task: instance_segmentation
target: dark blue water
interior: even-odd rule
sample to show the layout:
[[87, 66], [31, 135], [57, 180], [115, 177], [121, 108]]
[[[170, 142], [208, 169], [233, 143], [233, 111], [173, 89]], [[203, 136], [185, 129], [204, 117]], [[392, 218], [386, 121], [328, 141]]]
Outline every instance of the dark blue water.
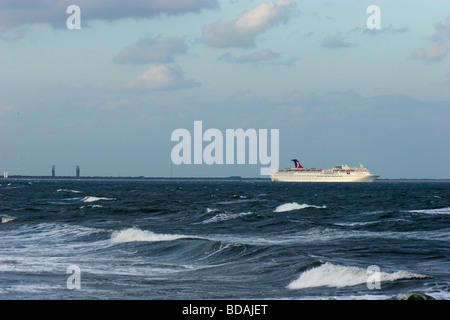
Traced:
[[2, 180], [0, 189], [0, 299], [342, 299], [406, 299], [410, 298], [445, 299], [450, 298], [450, 182], [383, 182], [348, 184], [287, 184], [264, 181], [29, 181]]

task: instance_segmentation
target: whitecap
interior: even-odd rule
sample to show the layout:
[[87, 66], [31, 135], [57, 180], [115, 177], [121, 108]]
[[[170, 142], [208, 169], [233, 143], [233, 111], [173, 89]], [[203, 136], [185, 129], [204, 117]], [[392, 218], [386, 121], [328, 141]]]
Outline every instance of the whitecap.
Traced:
[[206, 211], [206, 213], [218, 212], [220, 210], [216, 209], [207, 208]]
[[79, 209], [92, 208], [101, 208], [104, 206], [98, 205], [86, 205], [88, 206], [83, 206], [79, 207]]
[[18, 292], [33, 293], [40, 293], [54, 291], [55, 289], [59, 289], [64, 288], [60, 285], [55, 285], [53, 286], [45, 284], [35, 284], [28, 283], [24, 284], [18, 284], [14, 285], [9, 288], [8, 287], [8, 291]]
[[57, 192], [66, 192], [77, 193], [81, 193], [81, 191], [76, 190], [62, 189], [58, 189]]
[[334, 225], [348, 227], [358, 226], [362, 226], [374, 224], [381, 222], [379, 221], [371, 221], [369, 222], [355, 222], [343, 223], [345, 222], [339, 223], [334, 223]]
[[413, 210], [408, 211], [412, 213], [417, 213], [434, 214], [450, 214], [450, 207], [447, 207], [443, 208], [431, 209]]
[[224, 205], [240, 203], [248, 202], [252, 202], [259, 201], [259, 199], [255, 198], [248, 199], [246, 198], [247, 197], [243, 198], [240, 197], [235, 200], [225, 201], [221, 201], [214, 204], [217, 204]]
[[[295, 280], [290, 283], [287, 287], [289, 289], [299, 289], [319, 287], [343, 287], [354, 286], [367, 283], [369, 277], [373, 273], [368, 273], [366, 269], [357, 267], [337, 265], [327, 262], [320, 266], [308, 270], [304, 272]], [[381, 282], [394, 281], [402, 279], [427, 278], [427, 276], [412, 273], [405, 271], [398, 271], [393, 273], [379, 272], [379, 278]]]
[[87, 196], [80, 200], [86, 203], [89, 202], [93, 202], [101, 200], [117, 200], [114, 198], [99, 197], [91, 196]]
[[359, 226], [363, 226], [381, 223], [392, 222], [406, 222], [409, 220], [401, 219], [386, 219], [382, 220], [379, 220], [363, 222], [351, 222], [345, 223], [347, 222], [342, 222], [338, 223], [338, 222], [332, 224], [339, 226], [350, 227]]
[[18, 218], [15, 218], [17, 217], [6, 215], [8, 214], [2, 214], [0, 215], [1, 219], [1, 222], [2, 224], [10, 222]]
[[203, 224], [214, 222], [224, 221], [232, 219], [234, 219], [248, 215], [253, 214], [253, 212], [245, 212], [237, 214], [223, 213], [216, 215], [213, 217], [202, 222], [205, 223]]
[[293, 203], [286, 203], [277, 207], [274, 211], [275, 212], [285, 212], [294, 210], [298, 210], [308, 208], [326, 208], [326, 206], [320, 206], [305, 204], [306, 203], [301, 204], [301, 205], [296, 202], [291, 202]]
[[167, 241], [171, 241], [184, 238], [195, 238], [199, 239], [199, 237], [186, 235], [172, 234], [161, 234], [155, 233], [151, 231], [138, 229], [139, 228], [130, 228], [119, 231], [115, 231], [111, 236], [111, 243], [116, 244], [128, 242], [150, 242]]

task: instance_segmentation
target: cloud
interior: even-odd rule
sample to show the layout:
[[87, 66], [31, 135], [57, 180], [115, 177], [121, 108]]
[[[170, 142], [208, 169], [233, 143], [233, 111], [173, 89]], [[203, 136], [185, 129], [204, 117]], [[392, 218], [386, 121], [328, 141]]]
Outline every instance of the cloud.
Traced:
[[216, 47], [247, 47], [254, 46], [254, 38], [259, 34], [283, 20], [287, 20], [291, 9], [295, 7], [295, 3], [288, 0], [278, 0], [275, 2], [263, 2], [256, 7], [243, 13], [235, 20], [226, 22], [218, 21], [204, 27], [202, 31], [202, 41], [208, 45]]
[[426, 47], [416, 50], [411, 53], [411, 57], [419, 60], [438, 61], [443, 60], [447, 56], [450, 51], [450, 15], [448, 15], [443, 23], [439, 21], [434, 24], [434, 27], [436, 31], [429, 39], [433, 42]]
[[194, 87], [200, 84], [192, 80], [184, 78], [181, 68], [177, 65], [154, 64], [149, 67], [149, 69], [127, 84], [125, 87], [131, 91], [141, 93], [153, 91], [169, 90], [173, 90]]
[[120, 0], [78, 0], [74, 2], [73, 0], [2, 0], [0, 3], [0, 29], [9, 29], [18, 27], [22, 25], [41, 23], [48, 23], [56, 28], [66, 28], [66, 21], [69, 16], [66, 12], [67, 6], [75, 4], [80, 7], [82, 25], [87, 22], [93, 20], [101, 20], [112, 21], [127, 18], [151, 18], [162, 14], [175, 15], [190, 12], [199, 12], [204, 9], [213, 9], [218, 7], [217, 0], [130, 0], [126, 1]]
[[219, 57], [218, 60], [221, 60], [229, 62], [240, 63], [252, 63], [256, 62], [267, 61], [275, 59], [280, 58], [280, 54], [267, 49], [265, 50], [260, 50], [250, 54], [235, 57], [230, 53], [228, 52]]
[[331, 49], [338, 48], [342, 48], [351, 46], [351, 43], [348, 41], [346, 39], [342, 34], [343, 33], [337, 33], [333, 35], [325, 37], [322, 42], [320, 46]]
[[27, 34], [29, 30], [25, 27], [19, 27], [21, 28], [16, 28], [8, 32], [1, 33], [1, 27], [0, 30], [0, 40], [7, 42], [14, 42], [19, 40], [25, 37]]
[[297, 106], [295, 105], [313, 107], [324, 106], [333, 108], [335, 110], [341, 110], [335, 106], [344, 107], [348, 109], [357, 102], [359, 103], [362, 99], [361, 95], [353, 90], [349, 90], [347, 91], [338, 91], [318, 93], [306, 94], [300, 91], [288, 92], [278, 96], [273, 97], [270, 102], [276, 105], [291, 106]]
[[138, 40], [137, 43], [130, 45], [117, 54], [113, 59], [114, 62], [119, 63], [131, 63], [135, 64], [144, 63], [163, 63], [172, 62], [174, 55], [186, 52], [188, 47], [184, 41], [180, 39], [170, 38], [166, 38], [159, 36], [155, 38], [148, 37]]
[[230, 52], [226, 52], [217, 59], [219, 61], [223, 61], [233, 63], [248, 63], [252, 64], [263, 63], [267, 65], [290, 66], [294, 65], [299, 59], [299, 57], [294, 56], [290, 58], [286, 59], [282, 58], [281, 54], [268, 49], [263, 49], [265, 50], [260, 50], [249, 54], [238, 56], [233, 56]]
[[[391, 23], [388, 27], [381, 27], [381, 29], [372, 29], [366, 28], [368, 27], [364, 25], [361, 29], [361, 34], [364, 35], [374, 35], [393, 34], [398, 34], [405, 33], [409, 31], [409, 28], [405, 27], [397, 28], [393, 27]], [[360, 28], [355, 28], [356, 31]]]
[[432, 43], [434, 44], [431, 44], [425, 48], [419, 49], [412, 52], [411, 56], [415, 59], [421, 60], [436, 61], [442, 60], [450, 51], [450, 45], [446, 44]]

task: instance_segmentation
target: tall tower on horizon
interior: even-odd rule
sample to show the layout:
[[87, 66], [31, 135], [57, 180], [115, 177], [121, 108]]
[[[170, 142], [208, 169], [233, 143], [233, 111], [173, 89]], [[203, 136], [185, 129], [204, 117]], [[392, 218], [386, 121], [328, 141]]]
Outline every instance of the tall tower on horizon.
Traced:
[[76, 176], [77, 178], [80, 177], [80, 169], [78, 164], [76, 167]]
[[52, 177], [55, 177], [55, 165], [53, 165], [52, 168]]

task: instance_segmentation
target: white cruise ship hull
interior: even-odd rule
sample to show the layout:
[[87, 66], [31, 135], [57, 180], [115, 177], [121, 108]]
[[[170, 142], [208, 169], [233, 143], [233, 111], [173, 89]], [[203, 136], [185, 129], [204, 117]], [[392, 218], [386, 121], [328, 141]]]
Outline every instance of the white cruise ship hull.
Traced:
[[370, 174], [368, 175], [360, 175], [336, 174], [323, 174], [319, 173], [311, 174], [299, 174], [293, 173], [289, 174], [281, 172], [277, 172], [270, 175], [272, 181], [281, 182], [372, 182], [379, 176]]
[[273, 171], [270, 175], [272, 181], [281, 182], [372, 182], [379, 176], [370, 173], [366, 168], [361, 165], [358, 167], [350, 167], [346, 165], [338, 166], [331, 169], [306, 169], [301, 166], [297, 159], [293, 159], [294, 163], [296, 163], [296, 168]]

